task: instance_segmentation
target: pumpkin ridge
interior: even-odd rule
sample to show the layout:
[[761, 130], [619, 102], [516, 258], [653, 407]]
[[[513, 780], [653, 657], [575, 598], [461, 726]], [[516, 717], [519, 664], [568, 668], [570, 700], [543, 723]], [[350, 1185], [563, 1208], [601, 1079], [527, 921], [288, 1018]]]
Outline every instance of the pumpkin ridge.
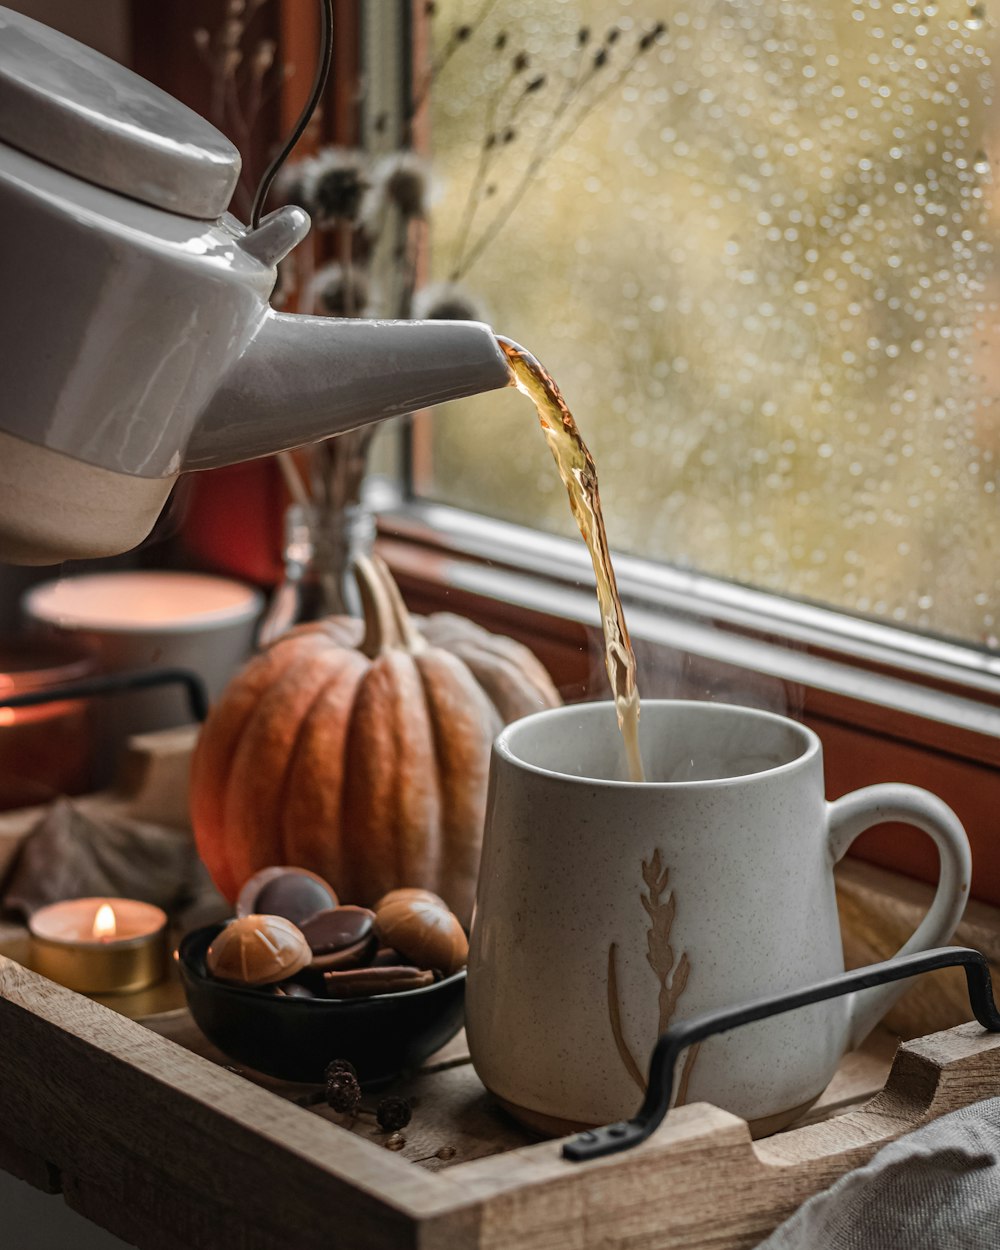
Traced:
[[348, 750], [348, 779], [345, 825], [349, 858], [358, 866], [359, 901], [368, 905], [392, 887], [418, 884], [434, 862], [430, 848], [439, 842], [440, 796], [431, 768], [432, 754], [427, 708], [412, 655], [396, 647], [380, 656], [372, 665], [357, 697], [355, 722]]
[[436, 892], [446, 899], [464, 925], [469, 926], [479, 862], [480, 842], [485, 813], [486, 784], [491, 744], [503, 722], [488, 695], [465, 664], [451, 652], [440, 648], [429, 648], [417, 658], [434, 734], [436, 772], [441, 798], [440, 840]]
[[[409, 878], [416, 880], [428, 878], [432, 865], [437, 865], [440, 857], [440, 830], [443, 802], [436, 767], [424, 769], [424, 776], [433, 794], [432, 807], [436, 809], [433, 819], [427, 819], [425, 828], [416, 830], [405, 828], [406, 820], [397, 823], [397, 835], [393, 843], [397, 857], [395, 879], [405, 886], [411, 885]], [[404, 764], [396, 769], [398, 810], [408, 815], [411, 805], [403, 801], [408, 773], [416, 780], [418, 771], [405, 767], [415, 738], [405, 731], [417, 722], [418, 714], [410, 707], [401, 682], [394, 685], [394, 728], [396, 759]], [[429, 752], [433, 766], [437, 763], [435, 752], [435, 728], [424, 686], [417, 656], [407, 651], [406, 660], [413, 673], [413, 689], [418, 691], [422, 706], [421, 720], [429, 727]]]
[[[344, 814], [348, 777], [348, 751], [358, 691], [372, 664], [359, 652], [349, 651], [343, 668], [323, 686], [303, 720], [285, 772], [282, 800], [282, 842], [288, 862], [313, 868], [328, 881], [342, 898], [355, 898], [354, 871], [345, 852]], [[336, 709], [329, 706], [333, 694], [339, 695]], [[346, 716], [341, 710], [346, 703]]]
[[347, 653], [334, 652], [340, 662], [337, 668], [319, 688], [298, 721], [293, 739], [287, 757], [280, 784], [277, 809], [280, 814], [279, 822], [282, 832], [282, 841], [284, 844], [284, 815], [287, 811], [291, 779], [296, 759], [300, 750], [310, 719], [327, 690], [340, 680], [341, 676], [348, 666]]
[[[225, 835], [226, 785], [218, 780], [229, 776], [242, 740], [259, 705], [261, 692], [281, 678], [296, 661], [296, 653], [285, 648], [277, 654], [279, 639], [272, 647], [253, 658], [244, 669], [239, 683], [229, 686], [212, 708], [199, 734], [191, 765], [189, 808], [198, 851], [213, 881], [226, 898], [232, 901], [241, 882], [237, 880], [230, 863], [228, 840]], [[309, 642], [309, 654], [318, 649], [317, 644]]]
[[[225, 822], [229, 840], [231, 869], [238, 882], [245, 880], [258, 869], [281, 861], [278, 796], [273, 789], [275, 778], [283, 778], [291, 748], [301, 729], [301, 712], [311, 707], [326, 679], [338, 670], [343, 662], [343, 652], [328, 645], [308, 654], [306, 662], [290, 665], [283, 673], [284, 680], [276, 683], [260, 698], [241, 739], [229, 774], [224, 801]], [[282, 730], [291, 724], [295, 726], [290, 741], [282, 742]], [[317, 668], [328, 670], [317, 675]]]

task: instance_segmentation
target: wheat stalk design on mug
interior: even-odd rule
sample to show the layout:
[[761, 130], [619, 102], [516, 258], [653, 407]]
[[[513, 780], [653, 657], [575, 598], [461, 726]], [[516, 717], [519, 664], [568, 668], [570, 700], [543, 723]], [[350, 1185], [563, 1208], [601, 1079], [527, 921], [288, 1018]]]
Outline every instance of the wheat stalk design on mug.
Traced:
[[[677, 959], [670, 939], [677, 906], [675, 893], [668, 890], [670, 868], [663, 865], [659, 849], [655, 849], [650, 859], [641, 861], [642, 876], [645, 887], [639, 898], [649, 920], [646, 958], [659, 983], [658, 1012], [658, 1036], [666, 1030], [687, 984], [690, 973], [690, 960], [684, 950]], [[608, 1002], [610, 1023], [618, 1051], [628, 1074], [644, 1094], [648, 1083], [630, 1050], [623, 1031], [617, 981], [617, 943], [611, 943], [608, 954]], [[692, 1069], [697, 1056], [698, 1044], [687, 1051], [674, 1106], [685, 1103]]]

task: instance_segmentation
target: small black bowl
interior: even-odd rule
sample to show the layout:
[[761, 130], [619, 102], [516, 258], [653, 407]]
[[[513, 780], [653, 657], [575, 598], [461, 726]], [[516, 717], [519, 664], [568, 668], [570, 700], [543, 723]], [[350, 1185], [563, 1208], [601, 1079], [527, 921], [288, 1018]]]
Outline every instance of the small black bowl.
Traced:
[[281, 997], [268, 990], [234, 985], [210, 977], [204, 962], [209, 945], [224, 926], [216, 924], [197, 929], [183, 937], [175, 954], [191, 1015], [207, 1038], [234, 1061], [280, 1079], [318, 1083], [331, 1059], [342, 1058], [355, 1064], [361, 1083], [382, 1084], [403, 1070], [418, 1066], [460, 1031], [464, 1021], [465, 970], [424, 988], [351, 1000]]

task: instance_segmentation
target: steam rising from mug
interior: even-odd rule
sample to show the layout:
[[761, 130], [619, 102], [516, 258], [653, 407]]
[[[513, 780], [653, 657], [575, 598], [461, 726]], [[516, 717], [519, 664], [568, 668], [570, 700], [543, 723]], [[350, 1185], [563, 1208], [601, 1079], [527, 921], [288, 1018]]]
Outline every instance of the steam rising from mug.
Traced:
[[224, 136], [192, 111], [117, 63], [29, 18], [0, 7], [0, 260], [6, 297], [0, 312], [0, 560], [34, 564], [120, 553], [147, 535], [180, 472], [234, 463], [289, 449], [366, 423], [511, 384], [507, 363], [489, 327], [475, 322], [370, 322], [276, 314], [267, 302], [276, 281], [276, 264], [308, 233], [309, 217], [298, 207], [279, 208], [250, 231], [226, 210], [240, 171], [240, 155]]

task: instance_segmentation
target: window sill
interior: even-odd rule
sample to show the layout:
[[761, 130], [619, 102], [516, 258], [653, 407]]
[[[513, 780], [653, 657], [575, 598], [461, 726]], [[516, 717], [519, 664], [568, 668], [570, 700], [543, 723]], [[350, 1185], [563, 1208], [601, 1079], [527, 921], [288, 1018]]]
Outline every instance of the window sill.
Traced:
[[[974, 862], [973, 895], [1000, 905], [1000, 845], [993, 832], [994, 814], [1000, 807], [1000, 656], [982, 652], [631, 558], [620, 557], [615, 566], [639, 663], [641, 689], [647, 697], [711, 698], [761, 706], [799, 718], [816, 730], [823, 741], [829, 797], [878, 781], [905, 781], [932, 789], [956, 810], [969, 832]], [[557, 537], [439, 505], [421, 502], [380, 508], [380, 546], [412, 607], [421, 612], [452, 610], [526, 643], [543, 660], [567, 700], [603, 697], [606, 691], [590, 562], [580, 541]], [[865, 833], [852, 850], [863, 859], [927, 880], [937, 877], [937, 855], [930, 841], [896, 825]]]

